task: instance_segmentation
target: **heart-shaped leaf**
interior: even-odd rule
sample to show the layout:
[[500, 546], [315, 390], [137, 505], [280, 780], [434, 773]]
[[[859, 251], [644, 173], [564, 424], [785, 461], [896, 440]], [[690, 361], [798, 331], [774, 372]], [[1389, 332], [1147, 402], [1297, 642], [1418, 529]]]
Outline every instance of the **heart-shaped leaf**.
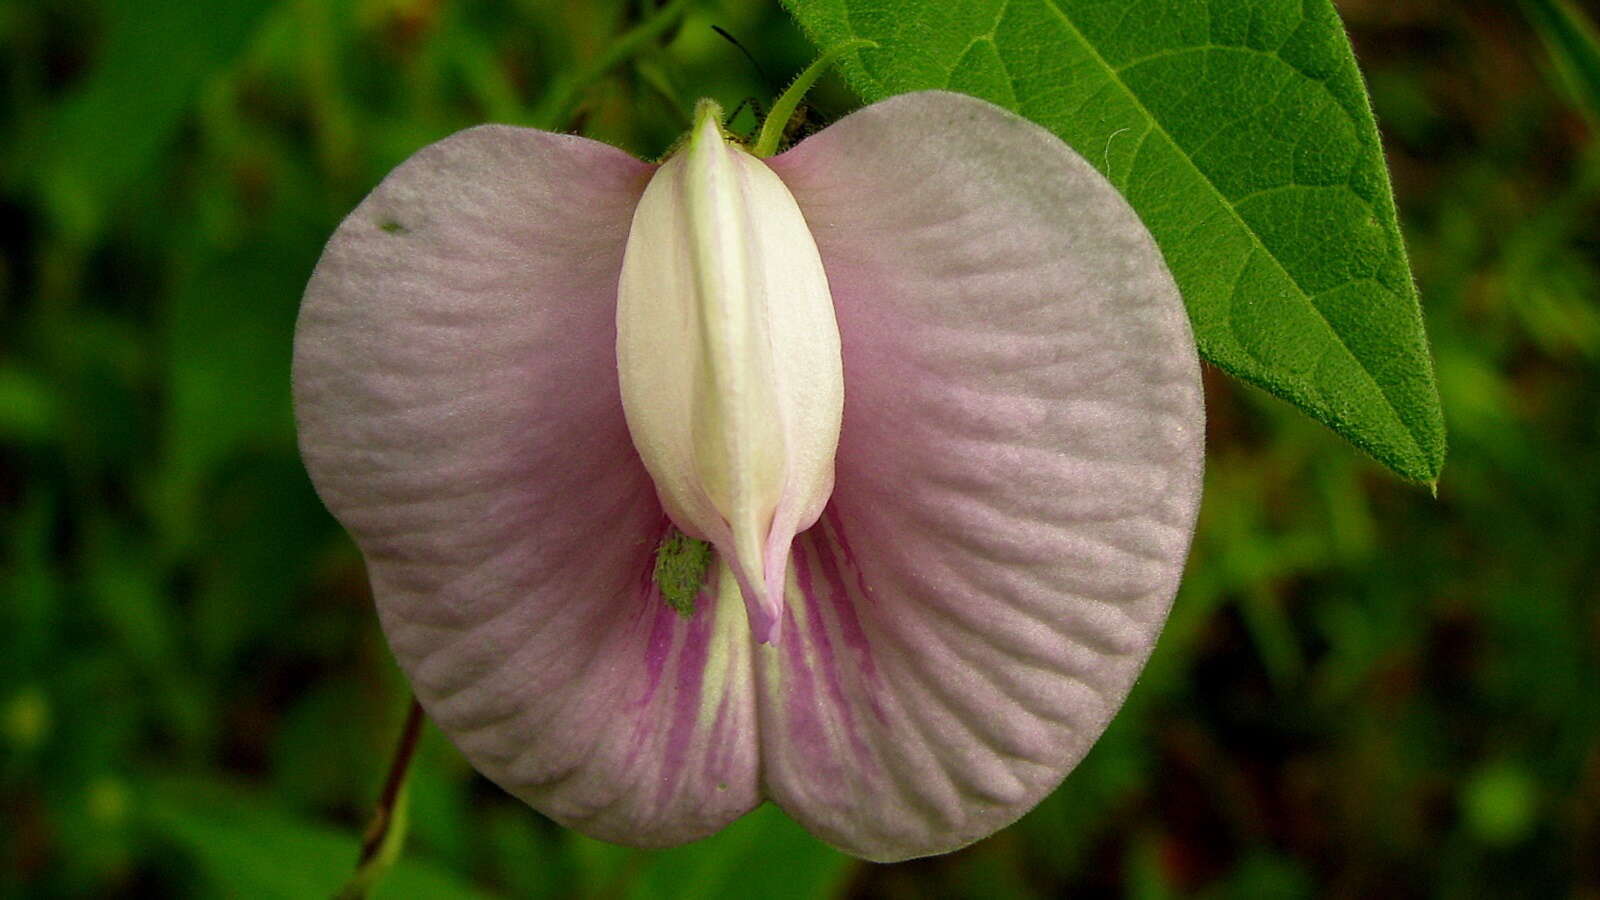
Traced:
[[1054, 131], [1093, 163], [1123, 192], [1156, 238], [1184, 295], [1202, 355], [1210, 362], [1297, 405], [1408, 480], [1435, 483], [1446, 450], [1442, 415], [1423, 325], [1370, 104], [1340, 20], [1328, 0], [995, 0], [933, 5], [919, 0], [785, 0], [804, 29], [822, 48], [860, 37], [878, 44], [843, 57], [845, 79], [867, 101], [930, 87], [957, 90], [1006, 106]]

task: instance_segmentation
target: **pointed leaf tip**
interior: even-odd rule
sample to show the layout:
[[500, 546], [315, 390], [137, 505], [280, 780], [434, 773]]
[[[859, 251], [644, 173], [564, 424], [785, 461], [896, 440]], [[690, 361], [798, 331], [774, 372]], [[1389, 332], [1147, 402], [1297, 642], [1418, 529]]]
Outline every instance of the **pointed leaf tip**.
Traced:
[[[1330, 0], [1175, 5], [1154, 0], [1112, 4], [1012, 0], [994, 11], [974, 7], [960, 12], [918, 0], [784, 1], [817, 47], [857, 38], [876, 39], [880, 48], [842, 61], [846, 81], [869, 103], [912, 91], [949, 88], [1025, 113], [1076, 149], [1123, 191], [1159, 244], [1186, 301], [1203, 358], [1295, 405], [1407, 480], [1424, 484], [1437, 479], [1445, 456], [1445, 429], [1433, 366], [1371, 106], [1342, 24]], [[1139, 21], [1161, 21], [1164, 27], [1128, 27]]]

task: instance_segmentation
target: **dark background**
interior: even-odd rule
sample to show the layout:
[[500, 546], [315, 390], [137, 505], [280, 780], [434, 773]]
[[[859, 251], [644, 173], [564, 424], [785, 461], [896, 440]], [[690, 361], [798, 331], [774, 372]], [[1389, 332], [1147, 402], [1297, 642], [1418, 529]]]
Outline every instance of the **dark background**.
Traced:
[[[125, 1], [0, 4], [0, 896], [326, 897], [349, 874], [408, 696], [378, 631], [358, 554], [315, 499], [295, 453], [288, 384], [289, 347], [299, 295], [325, 238], [383, 173], [425, 143], [482, 120], [527, 123], [552, 85], [575, 76], [640, 15], [635, 0], [453, 4], [433, 0]], [[615, 848], [560, 829], [476, 776], [438, 733], [426, 733], [412, 789], [411, 840], [385, 896], [1302, 897], [1600, 896], [1600, 271], [1600, 114], [1568, 91], [1518, 6], [1450, 0], [1346, 0], [1340, 3], [1373, 93], [1433, 343], [1452, 444], [1437, 496], [1397, 480], [1285, 404], [1208, 371], [1210, 471], [1189, 574], [1153, 661], [1114, 725], [1066, 784], [1019, 824], [958, 854], [895, 866], [861, 864], [821, 846], [769, 807], [708, 842], [659, 854]], [[583, 90], [572, 127], [648, 157], [666, 149], [696, 97], [767, 100], [815, 54], [774, 3], [704, 0], [663, 43]], [[855, 102], [835, 79], [813, 94], [816, 120], [837, 117]], [[710, 30], [714, 23], [738, 36], [776, 85]]]

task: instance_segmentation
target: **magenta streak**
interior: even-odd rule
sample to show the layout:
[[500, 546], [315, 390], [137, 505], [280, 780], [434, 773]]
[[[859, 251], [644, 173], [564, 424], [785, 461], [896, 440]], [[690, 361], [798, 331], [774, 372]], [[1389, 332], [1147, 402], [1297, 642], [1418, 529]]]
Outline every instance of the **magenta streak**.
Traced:
[[[833, 754], [824, 728], [820, 720], [814, 674], [807, 665], [793, 608], [786, 604], [784, 611], [789, 638], [781, 643], [787, 658], [788, 690], [788, 705], [787, 726], [781, 739], [798, 751], [794, 762], [803, 766], [826, 770], [828, 775], [823, 781], [836, 784], [838, 763]], [[765, 736], [765, 741], [779, 736]]]
[[643, 590], [643, 600], [654, 613], [645, 653], [646, 684], [642, 693], [635, 702], [635, 708], [647, 705], [655, 695], [670, 656], [674, 627], [679, 614], [668, 606], [661, 596], [652, 576], [647, 576], [647, 584]]
[[[656, 718], [648, 713], [670, 658], [677, 615], [660, 597], [652, 576], [647, 574], [638, 591], [638, 600], [652, 617], [643, 661], [645, 682], [628, 713], [634, 716], [631, 740], [625, 765], [631, 769], [656, 733]], [[623, 643], [625, 651], [633, 648], [632, 639]], [[627, 661], [618, 660], [615, 664], [619, 667], [627, 665]]]
[[[861, 675], [861, 681], [874, 715], [881, 724], [888, 720], [880, 703], [878, 678], [871, 644], [858, 618], [855, 604], [851, 601], [845, 576], [834, 553], [818, 552], [824, 579], [829, 583], [831, 597], [843, 640], [853, 653], [853, 660]], [[818, 544], [825, 543], [838, 550], [846, 565], [854, 571], [861, 596], [869, 597], [864, 578], [845, 537], [837, 510], [830, 504], [826, 514], [829, 535], [818, 535]]]
[[687, 625], [687, 633], [679, 653], [676, 670], [677, 680], [672, 696], [670, 715], [671, 723], [662, 755], [661, 777], [657, 795], [658, 801], [665, 805], [682, 779], [686, 761], [692, 746], [697, 720], [714, 616], [715, 598], [703, 588], [696, 600], [696, 613]]
[[[805, 600], [808, 623], [814, 638], [818, 659], [834, 706], [845, 730], [846, 737], [855, 756], [863, 762], [870, 760], [870, 751], [858, 728], [852, 707], [846, 696], [841, 673], [841, 662], [835, 653], [831, 637], [823, 619], [821, 598], [816, 590], [809, 561], [797, 553], [793, 556], [797, 585]], [[821, 543], [820, 536], [807, 533], [804, 544], [810, 555], [815, 556], [826, 569], [831, 563], [831, 555]], [[838, 608], [840, 601], [838, 588], [834, 587], [833, 605]]]
[[730, 685], [730, 690], [725, 691], [718, 705], [717, 713], [709, 736], [710, 746], [707, 753], [705, 773], [713, 783], [725, 783], [739, 745], [738, 739], [726, 733], [729, 727], [731, 700], [734, 693]]
[[825, 510], [829, 527], [834, 536], [833, 542], [842, 552], [848, 566], [855, 571], [857, 584], [864, 602], [871, 603], [875, 602], [875, 598], [868, 590], [864, 575], [851, 546], [844, 529], [843, 515], [835, 503], [830, 503]]
[[[639, 577], [635, 603], [638, 610], [636, 617], [651, 616], [649, 636], [646, 641], [643, 661], [645, 682], [631, 707], [635, 718], [626, 764], [631, 769], [657, 732], [656, 717], [648, 714], [647, 710], [655, 697], [670, 659], [678, 614], [668, 606], [661, 597], [654, 576], [654, 557], [651, 553], [646, 559]], [[663, 515], [655, 540], [657, 545], [671, 523]], [[631, 640], [623, 646], [632, 647]], [[626, 664], [620, 660], [617, 665]]]

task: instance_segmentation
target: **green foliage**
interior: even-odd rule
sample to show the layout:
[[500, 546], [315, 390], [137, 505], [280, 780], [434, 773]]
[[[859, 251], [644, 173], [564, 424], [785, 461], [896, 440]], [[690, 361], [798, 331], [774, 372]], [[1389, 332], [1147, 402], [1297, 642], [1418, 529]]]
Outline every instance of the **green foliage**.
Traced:
[[1527, 837], [1534, 823], [1536, 813], [1535, 784], [1528, 774], [1515, 768], [1502, 765], [1488, 768], [1473, 775], [1463, 786], [1461, 802], [1465, 819], [1476, 836], [1487, 843], [1498, 846], [1512, 845]]
[[48, 124], [34, 132], [37, 142], [30, 150], [31, 183], [41, 192], [58, 225], [71, 232], [88, 233], [99, 227], [106, 210], [172, 141], [204, 81], [237, 56], [268, 4], [265, 0], [234, 0], [202, 4], [170, 3], [163, 0], [128, 0], [110, 6], [106, 46], [93, 72], [48, 116]]
[[1327, 0], [1093, 2], [1089, 0], [991, 0], [952, 7], [913, 0], [788, 0], [790, 8], [820, 47], [862, 37], [880, 45], [845, 57], [847, 80], [869, 101], [912, 90], [941, 88], [970, 93], [1012, 109], [1054, 131], [1098, 167], [1124, 194], [1157, 239], [1184, 296], [1205, 359], [1294, 403], [1409, 480], [1434, 483], [1445, 456], [1444, 428], [1418, 302], [1400, 235], [1382, 151], [1364, 88], [1338, 17]]
[[1600, 127], [1600, 30], [1580, 9], [1565, 0], [1522, 0], [1529, 18], [1548, 49], [1555, 64], [1568, 86], [1596, 127]]
[[735, 896], [752, 900], [803, 900], [833, 896], [842, 887], [853, 860], [815, 840], [773, 805], [765, 804], [719, 833], [693, 845], [661, 851], [629, 852], [581, 837], [573, 839], [579, 856], [590, 860], [579, 894], [586, 896], [622, 896], [635, 900], [664, 897], [680, 900], [713, 900]]
[[[261, 797], [223, 784], [165, 779], [150, 784], [148, 802], [141, 805], [143, 823], [154, 842], [169, 844], [187, 859], [216, 896], [291, 900], [333, 896], [350, 875], [359, 848], [355, 836], [318, 822], [275, 813]], [[417, 860], [401, 860], [387, 873], [371, 896], [377, 898], [436, 898], [440, 900], [481, 900], [487, 896], [456, 876]]]

